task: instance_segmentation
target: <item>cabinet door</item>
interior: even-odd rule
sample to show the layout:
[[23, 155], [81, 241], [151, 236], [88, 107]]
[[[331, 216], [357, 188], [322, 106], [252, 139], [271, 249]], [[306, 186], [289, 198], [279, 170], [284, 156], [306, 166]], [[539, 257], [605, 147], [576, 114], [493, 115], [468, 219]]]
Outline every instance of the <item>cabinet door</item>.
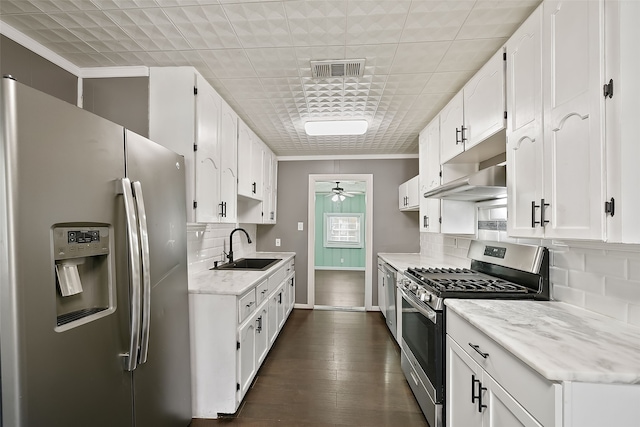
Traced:
[[465, 130], [463, 135], [466, 140], [464, 146], [465, 151], [505, 128], [505, 120], [504, 116], [505, 108], [504, 62], [502, 50], [499, 50], [469, 81], [464, 87], [463, 91], [464, 97], [464, 116]]
[[239, 339], [240, 345], [237, 351], [237, 357], [240, 387], [240, 395], [238, 400], [241, 400], [250, 386], [256, 371], [255, 356], [255, 321], [258, 317], [256, 316], [247, 321], [239, 330]]
[[398, 205], [400, 210], [402, 210], [407, 206], [408, 188], [408, 183], [406, 182], [398, 186], [400, 187], [399, 188], [398, 192], [399, 196], [399, 201]]
[[438, 199], [424, 198], [423, 195], [426, 191], [440, 185], [441, 181], [440, 164], [440, 121], [438, 116], [424, 129], [419, 138], [419, 148], [420, 176], [421, 182], [418, 196], [420, 200], [419, 204], [420, 208], [420, 231], [438, 233], [440, 232], [440, 221], [439, 223], [441, 201]]
[[236, 114], [226, 102], [222, 101], [222, 108], [220, 128], [221, 175], [220, 182], [220, 196], [222, 205], [220, 211], [220, 222], [229, 223], [235, 223], [237, 218], [237, 198], [238, 176], [237, 170], [238, 164], [237, 160], [238, 148], [238, 117]]
[[385, 272], [381, 269], [377, 269], [377, 280], [378, 304], [380, 311], [386, 319], [386, 300], [385, 277]]
[[196, 137], [197, 151], [195, 151], [195, 167], [196, 175], [195, 184], [197, 207], [195, 211], [196, 222], [210, 223], [219, 221], [220, 205], [221, 201], [220, 191], [221, 164], [219, 135], [222, 100], [212, 87], [206, 82], [202, 76], [197, 75], [198, 93], [196, 97]]
[[410, 208], [414, 210], [419, 207], [419, 196], [418, 198], [419, 190], [419, 176], [416, 176], [407, 182], [407, 208]]
[[274, 153], [271, 158], [272, 163], [271, 168], [271, 195], [270, 210], [268, 213], [269, 222], [275, 224], [277, 221], [277, 180], [278, 162], [277, 157]]
[[540, 207], [540, 201], [543, 197], [543, 139], [542, 116], [543, 112], [542, 99], [542, 6], [539, 6], [506, 43], [507, 62], [507, 109], [508, 113], [507, 126], [507, 156], [508, 172], [507, 176], [508, 230], [510, 236], [525, 237], [541, 237], [544, 229], [539, 224]]
[[263, 183], [264, 159], [265, 151], [263, 142], [254, 134], [252, 137], [251, 162], [252, 167], [251, 197], [262, 200], [263, 196]]
[[278, 310], [277, 308], [278, 316], [278, 331], [283, 328], [286, 318], [286, 299], [287, 287], [283, 286], [278, 292]]
[[270, 297], [268, 304], [268, 326], [269, 346], [273, 345], [278, 334], [278, 302], [279, 298], [278, 293], [276, 293]]
[[268, 305], [263, 305], [262, 309], [258, 310], [258, 315], [255, 321], [255, 344], [256, 366], [256, 370], [258, 369], [266, 357], [269, 349], [268, 322]]
[[463, 92], [461, 91], [440, 111], [440, 163], [444, 163], [464, 151], [464, 146], [462, 136], [462, 129], [464, 117], [463, 112]]
[[549, 206], [544, 209], [545, 219], [550, 221], [545, 228], [545, 236], [551, 238], [604, 239], [604, 197], [603, 138], [602, 115], [604, 98], [602, 94], [603, 76], [603, 0], [588, 1], [545, 1], [543, 5], [543, 35], [544, 135], [545, 201]]
[[253, 133], [242, 120], [238, 120], [238, 152], [237, 159], [238, 181], [238, 195], [249, 197], [252, 195], [252, 160], [251, 160], [253, 144]]
[[487, 427], [502, 427], [506, 426], [513, 427], [542, 427], [542, 425], [528, 412], [489, 375], [485, 372], [482, 377], [482, 386], [487, 389], [483, 398], [483, 404], [486, 400], [487, 407], [484, 412], [483, 426]]
[[295, 302], [295, 276], [292, 276], [288, 281], [287, 300], [288, 298], [287, 314], [287, 318], [293, 309]]
[[[479, 408], [479, 398], [481, 383], [481, 376], [482, 370], [465, 351], [460, 348], [456, 342], [447, 335], [446, 350], [446, 410], [447, 426], [452, 427], [474, 427], [483, 425], [483, 412]], [[486, 393], [481, 397], [485, 399]], [[503, 426], [511, 426], [509, 423]]]

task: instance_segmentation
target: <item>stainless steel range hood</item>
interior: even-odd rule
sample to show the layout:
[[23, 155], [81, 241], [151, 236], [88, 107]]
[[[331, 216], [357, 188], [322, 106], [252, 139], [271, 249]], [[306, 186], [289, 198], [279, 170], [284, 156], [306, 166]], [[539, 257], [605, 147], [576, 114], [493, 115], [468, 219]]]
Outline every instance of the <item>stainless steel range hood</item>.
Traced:
[[486, 168], [467, 176], [442, 185], [423, 194], [425, 198], [431, 198], [466, 201], [481, 201], [499, 198], [506, 197], [506, 166], [502, 165], [497, 165]]

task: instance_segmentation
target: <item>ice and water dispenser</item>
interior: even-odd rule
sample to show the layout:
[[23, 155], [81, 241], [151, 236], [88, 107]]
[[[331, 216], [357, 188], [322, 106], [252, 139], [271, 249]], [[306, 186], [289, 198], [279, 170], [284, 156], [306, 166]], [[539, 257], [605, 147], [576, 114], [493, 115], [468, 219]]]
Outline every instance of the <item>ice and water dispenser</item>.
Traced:
[[54, 226], [53, 231], [54, 264], [56, 280], [56, 298], [57, 320], [56, 330], [63, 331], [107, 315], [115, 310], [114, 261], [111, 256], [111, 237], [110, 228], [106, 226], [75, 226], [66, 224], [62, 226]]

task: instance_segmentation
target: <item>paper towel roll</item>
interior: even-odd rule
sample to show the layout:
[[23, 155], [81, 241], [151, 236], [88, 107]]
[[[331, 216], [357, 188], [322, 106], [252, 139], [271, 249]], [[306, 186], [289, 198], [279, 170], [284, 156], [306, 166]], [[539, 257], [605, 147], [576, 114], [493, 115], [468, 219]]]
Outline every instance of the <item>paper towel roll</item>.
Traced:
[[78, 263], [76, 262], [63, 262], [65, 263], [56, 264], [56, 272], [58, 279], [61, 293], [63, 297], [74, 295], [83, 292], [82, 286], [77, 267]]

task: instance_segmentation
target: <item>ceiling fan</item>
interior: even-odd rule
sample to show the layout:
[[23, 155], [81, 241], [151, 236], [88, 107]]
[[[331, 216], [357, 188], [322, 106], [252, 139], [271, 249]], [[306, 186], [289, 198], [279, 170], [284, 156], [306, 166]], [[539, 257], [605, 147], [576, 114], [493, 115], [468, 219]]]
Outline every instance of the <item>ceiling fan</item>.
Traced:
[[341, 201], [345, 200], [345, 197], [354, 197], [354, 195], [345, 191], [342, 187], [339, 186], [340, 182], [336, 182], [336, 186], [331, 189], [331, 192], [325, 197], [331, 197], [334, 202], [339, 200]]

